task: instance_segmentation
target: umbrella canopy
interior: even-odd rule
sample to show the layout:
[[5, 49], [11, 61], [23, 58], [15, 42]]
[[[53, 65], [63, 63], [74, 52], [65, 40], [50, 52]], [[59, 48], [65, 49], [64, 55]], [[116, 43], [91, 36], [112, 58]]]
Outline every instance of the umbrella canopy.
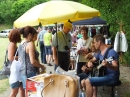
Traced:
[[74, 21], [90, 18], [94, 17], [95, 16], [99, 16], [100, 14], [100, 12], [99, 11], [95, 9], [80, 3], [75, 2], [71, 1], [49, 1], [44, 3], [43, 3], [35, 6], [29, 10], [20, 17], [14, 22], [14, 26], [20, 28], [18, 27], [23, 27], [28, 25], [33, 26], [39, 25], [39, 23], [43, 24], [44, 25], [48, 24], [59, 23], [70, 20], [71, 21], [73, 22]]
[[82, 20], [73, 22], [73, 25], [95, 25], [102, 24], [106, 24], [106, 21], [104, 20], [99, 17], [92, 17], [94, 18]]

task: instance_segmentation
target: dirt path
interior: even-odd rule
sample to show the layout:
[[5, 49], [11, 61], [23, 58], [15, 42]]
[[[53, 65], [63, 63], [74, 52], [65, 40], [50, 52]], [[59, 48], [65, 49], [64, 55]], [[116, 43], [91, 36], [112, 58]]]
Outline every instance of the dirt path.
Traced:
[[118, 91], [119, 91], [121, 97], [130, 97], [130, 67], [122, 66], [120, 66], [120, 79], [122, 83], [121, 86], [116, 87], [115, 89]]

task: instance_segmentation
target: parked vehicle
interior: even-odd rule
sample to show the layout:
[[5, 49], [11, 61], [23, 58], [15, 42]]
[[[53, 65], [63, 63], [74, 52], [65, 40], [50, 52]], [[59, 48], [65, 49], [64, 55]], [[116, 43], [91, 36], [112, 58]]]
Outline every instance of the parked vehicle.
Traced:
[[7, 38], [9, 34], [10, 30], [13, 30], [11, 29], [6, 29], [1, 31], [0, 32], [0, 37], [4, 37]]

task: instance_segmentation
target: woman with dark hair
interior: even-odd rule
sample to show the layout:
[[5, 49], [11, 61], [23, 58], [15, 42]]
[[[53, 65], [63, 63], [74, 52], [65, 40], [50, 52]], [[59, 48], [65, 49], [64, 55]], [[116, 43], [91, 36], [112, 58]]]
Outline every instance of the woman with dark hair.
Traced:
[[80, 39], [78, 39], [77, 50], [78, 57], [77, 61], [78, 59], [77, 66], [77, 74], [78, 74], [82, 73], [82, 69], [81, 71], [82, 66], [86, 64], [87, 60], [86, 61], [85, 56], [89, 51], [89, 50], [91, 47], [91, 43], [93, 39], [90, 37], [88, 37], [88, 28], [86, 26], [82, 26], [80, 29], [81, 33], [83, 37]]
[[[10, 61], [10, 65], [14, 59], [15, 54], [17, 50], [17, 43], [20, 42], [21, 42], [21, 38], [20, 33], [18, 29], [14, 29], [12, 30], [11, 30], [8, 37], [10, 42], [8, 46], [8, 50], [7, 48], [8, 52], [8, 60]], [[24, 92], [25, 93], [23, 88], [22, 87], [22, 83], [21, 83], [19, 78], [18, 80], [19, 76], [18, 78], [19, 75], [15, 74], [18, 73], [13, 70], [16, 68], [11, 68], [13, 69], [10, 69], [11, 73], [9, 78], [9, 82], [12, 89], [10, 96], [11, 97], [16, 97], [18, 93], [19, 90], [20, 94], [20, 97], [25, 97], [24, 94], [25, 96]], [[17, 60], [18, 58], [16, 55], [15, 59]], [[17, 70], [17, 65], [16, 67]]]
[[37, 72], [37, 68], [41, 68], [42, 70], [46, 70], [45, 69], [44, 65], [40, 64], [38, 60], [38, 55], [34, 42], [36, 40], [37, 32], [34, 28], [30, 26], [27, 26], [23, 28], [20, 30], [20, 32], [23, 36], [23, 40], [20, 45], [18, 52], [19, 56], [19, 59], [22, 60], [22, 66], [20, 70], [20, 74], [24, 90], [25, 88], [26, 90], [26, 79], [33, 76], [37, 75], [38, 71]]

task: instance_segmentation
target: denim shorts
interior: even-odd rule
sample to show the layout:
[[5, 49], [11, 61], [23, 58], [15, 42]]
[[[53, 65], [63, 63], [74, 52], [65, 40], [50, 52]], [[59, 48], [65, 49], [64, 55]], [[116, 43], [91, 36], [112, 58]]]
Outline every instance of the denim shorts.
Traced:
[[87, 73], [81, 73], [77, 75], [80, 77], [80, 83], [83, 79], [87, 79], [91, 74], [92, 73], [85, 74]]
[[45, 46], [45, 54], [48, 55], [52, 55], [52, 50], [51, 46]]
[[26, 75], [28, 76], [24, 75], [21, 75], [21, 79], [23, 87], [23, 89], [26, 89], [26, 79], [30, 77], [36, 76], [36, 73], [32, 72], [32, 73]]
[[10, 85], [12, 89], [15, 88], [19, 88], [22, 84], [23, 83], [18, 81]]
[[118, 82], [119, 79], [115, 77], [108, 75], [104, 75], [106, 76], [98, 77], [93, 77], [89, 78], [90, 82], [92, 86], [97, 86], [110, 85], [115, 83]]

